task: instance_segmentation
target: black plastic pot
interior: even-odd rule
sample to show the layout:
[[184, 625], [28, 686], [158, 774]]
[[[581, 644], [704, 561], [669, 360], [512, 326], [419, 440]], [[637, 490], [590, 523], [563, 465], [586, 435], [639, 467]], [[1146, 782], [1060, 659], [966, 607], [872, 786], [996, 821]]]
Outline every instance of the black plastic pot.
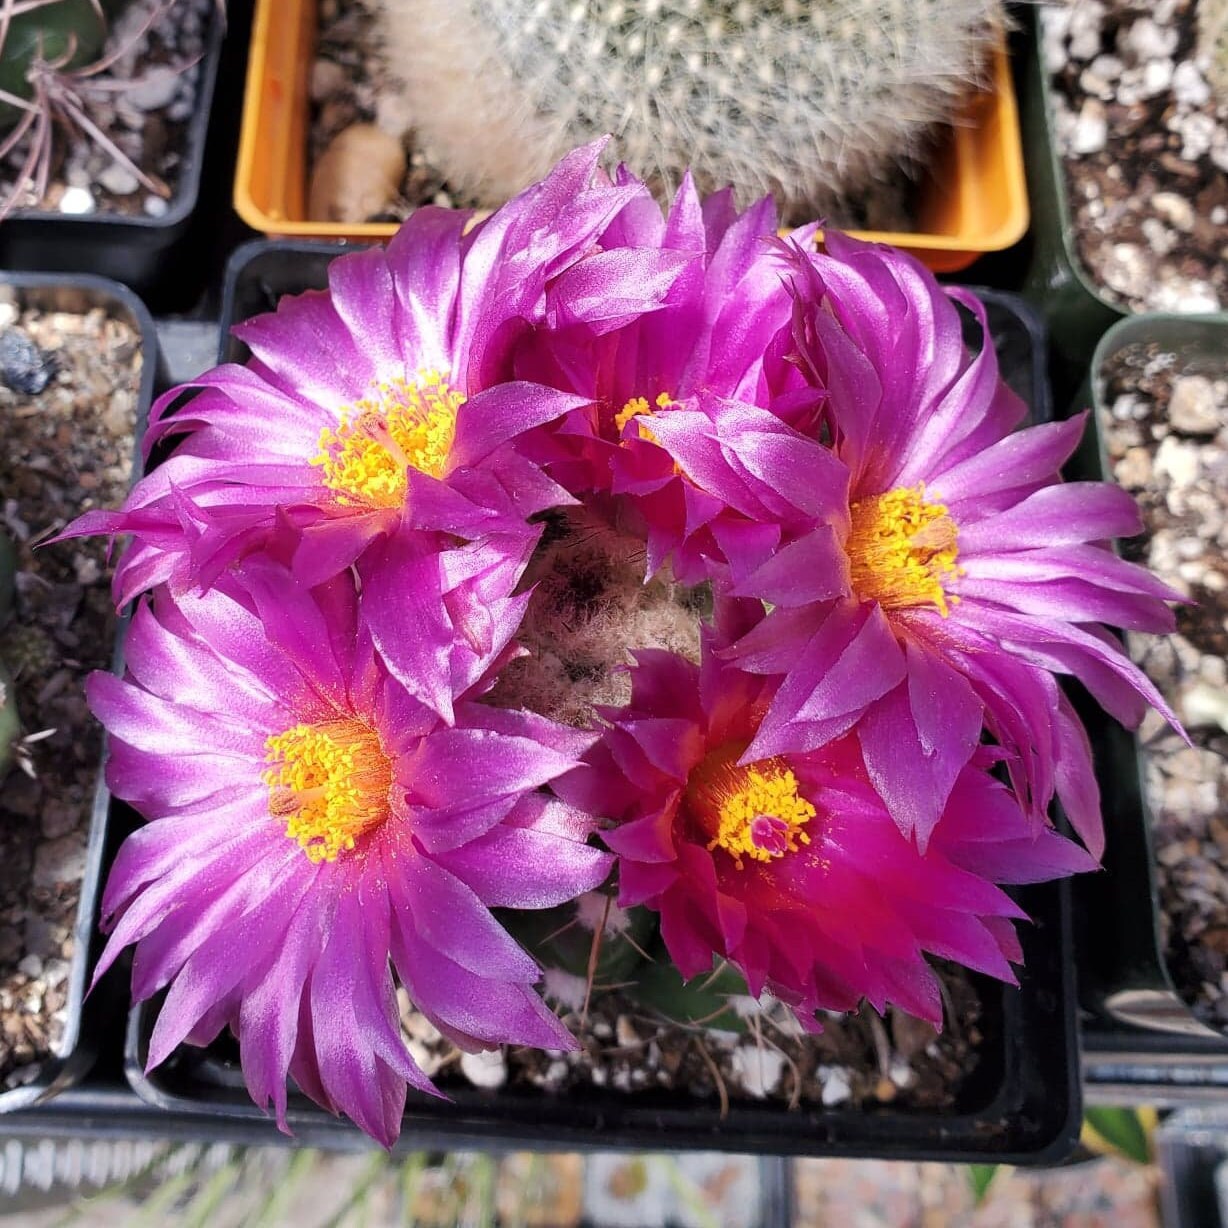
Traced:
[[208, 244], [186, 242], [201, 191], [212, 104], [226, 30], [219, 13], [212, 14], [200, 66], [195, 110], [186, 124], [179, 176], [166, 213], [161, 218], [100, 213], [76, 216], [35, 209], [18, 209], [0, 224], [0, 268], [89, 273], [114, 279], [130, 286], [160, 308], [186, 308], [196, 300], [205, 278]]
[[[1093, 705], [1085, 705], [1084, 715], [1102, 788], [1107, 844], [1102, 874], [1082, 876], [1073, 885], [1076, 953], [1087, 1091], [1093, 1098], [1168, 1104], [1228, 1096], [1228, 1037], [1200, 1023], [1176, 991], [1160, 945], [1151, 812], [1146, 802], [1138, 740]], [[1128, 346], [1152, 341], [1195, 366], [1228, 348], [1228, 316], [1205, 317], [1143, 314], [1125, 318], [1107, 332], [1095, 350], [1088, 380], [1075, 408], [1093, 405], [1091, 423], [1076, 463], [1082, 477], [1113, 480], [1099, 426], [1099, 415], [1105, 411], [1103, 370], [1112, 357]]]
[[1228, 1224], [1228, 1117], [1222, 1109], [1210, 1110], [1189, 1110], [1176, 1114], [1163, 1123], [1156, 1134], [1156, 1152], [1163, 1176], [1160, 1193], [1164, 1225], [1168, 1228], [1226, 1228]]
[[[83, 879], [74, 929], [74, 945], [67, 986], [67, 1015], [60, 1043], [28, 1083], [0, 1093], [0, 1115], [46, 1101], [82, 1078], [95, 1062], [109, 1019], [113, 1018], [118, 1004], [112, 993], [96, 993], [86, 1000], [89, 973], [99, 952], [98, 921], [102, 875], [115, 850], [109, 822], [111, 798], [103, 779], [100, 760], [99, 778], [93, 801]], [[141, 339], [143, 362], [137, 403], [136, 440], [142, 435], [154, 387], [158, 348], [153, 321], [143, 303], [126, 287], [96, 276], [0, 273], [0, 285], [16, 287], [21, 302], [52, 310], [82, 313], [99, 308], [133, 326]], [[118, 629], [111, 669], [121, 671], [123, 624]], [[134, 475], [140, 472], [140, 448], [134, 450]]]
[[[595, 1086], [581, 1097], [552, 1097], [532, 1089], [503, 1089], [494, 1094], [471, 1088], [451, 1088], [454, 1104], [413, 1096], [405, 1120], [401, 1146], [412, 1147], [427, 1139], [482, 1139], [484, 1145], [630, 1147], [971, 1160], [981, 1156], [1016, 1163], [1050, 1163], [1071, 1149], [1078, 1134], [1079, 1108], [1067, 886], [1063, 883], [1023, 889], [1018, 898], [1035, 923], [1021, 929], [1026, 962], [1020, 990], [978, 979], [984, 1041], [979, 1064], [960, 1090], [954, 1110], [938, 1114], [882, 1106], [868, 1111], [804, 1106], [798, 1112], [762, 1102], [734, 1105], [723, 1118], [716, 1103], [684, 1101], [676, 1092], [625, 1095]], [[232, 1046], [222, 1041], [207, 1050], [183, 1046], [157, 1070], [145, 1073], [145, 1057], [157, 1004], [145, 1003], [130, 1014], [125, 1059], [128, 1080], [143, 1100], [166, 1111], [166, 1120], [212, 1119], [223, 1132], [266, 1125], [270, 1138], [276, 1132], [247, 1096]], [[280, 295], [325, 286], [328, 262], [344, 249], [334, 245], [259, 241], [236, 251], [226, 274], [220, 358], [242, 359], [242, 347], [226, 335], [230, 324], [273, 307]], [[978, 290], [985, 301], [1005, 373], [1043, 421], [1051, 416], [1043, 330], [1029, 309], [1015, 296]], [[289, 1123], [304, 1138], [354, 1146], [357, 1132], [295, 1093], [290, 1102]]]
[[1064, 169], [1054, 139], [1053, 99], [1040, 30], [1042, 14], [1036, 7], [1027, 15], [1034, 35], [1023, 63], [1020, 99], [1026, 173], [1031, 217], [1031, 255], [1022, 292], [1041, 314], [1048, 326], [1052, 349], [1052, 372], [1058, 403], [1063, 404], [1084, 379], [1094, 347], [1107, 328], [1124, 315], [1124, 311], [1101, 294], [1076, 252]]

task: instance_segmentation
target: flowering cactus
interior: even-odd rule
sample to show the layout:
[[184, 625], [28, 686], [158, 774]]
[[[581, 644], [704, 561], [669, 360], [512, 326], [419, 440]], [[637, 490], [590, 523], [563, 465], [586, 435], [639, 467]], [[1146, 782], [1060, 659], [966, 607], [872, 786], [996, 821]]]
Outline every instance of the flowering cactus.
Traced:
[[992, 344], [969, 357], [955, 304], [962, 301], [986, 327], [980, 303], [958, 291], [945, 292], [915, 259], [833, 234], [826, 254], [798, 256], [796, 340], [801, 361], [825, 396], [823, 415], [812, 432], [797, 431], [763, 409], [708, 397], [650, 420], [660, 445], [700, 489], [725, 501], [711, 532], [733, 545], [722, 552], [731, 594], [769, 602], [774, 613], [728, 651], [750, 671], [784, 676], [749, 752], [761, 756], [814, 749], [855, 727], [870, 776], [902, 828], [924, 848], [960, 772], [988, 730], [1000, 745], [1019, 798], [1041, 823], [1056, 790], [1079, 833], [1097, 857], [1104, 846], [1087, 738], [1052, 673], [1074, 674], [1118, 719], [1136, 725], [1148, 703], [1177, 723], [1155, 688], [1095, 622], [1163, 632], [1175, 626], [1165, 602], [1182, 598], [1144, 569], [1117, 558], [1102, 541], [1142, 530], [1137, 506], [1124, 490], [1104, 483], [1061, 483], [1058, 472], [1082, 434], [1084, 418], [1016, 430], [1026, 409], [1000, 378]]
[[95, 975], [101, 975], [125, 945], [136, 944], [132, 991], [138, 1000], [171, 985], [150, 1044], [149, 1063], [157, 1066], [185, 1037], [205, 1044], [228, 1024], [240, 1039], [249, 1091], [285, 1125], [287, 1074], [326, 1108], [344, 1112], [386, 1146], [397, 1137], [407, 1086], [436, 1092], [399, 1041], [392, 967], [419, 1009], [461, 1048], [476, 1050], [502, 1041], [565, 1049], [575, 1043], [532, 990], [540, 970], [490, 915], [490, 907], [542, 907], [570, 899], [604, 879], [609, 857], [584, 843], [594, 821], [536, 794], [537, 788], [571, 767], [593, 738], [533, 717], [483, 706], [458, 695], [451, 725], [404, 691], [379, 660], [348, 575], [308, 592], [269, 560], [252, 560], [239, 581], [199, 598], [141, 606], [128, 634], [129, 676], [92, 675], [88, 698], [112, 735], [106, 780], [114, 793], [138, 806], [151, 822], [125, 843], [110, 877], [102, 909], [111, 937]]
[[[1164, 629], [1173, 593], [1102, 544], [1139, 526], [1134, 505], [1115, 487], [1059, 481], [1083, 420], [1016, 429], [1025, 408], [1001, 381], [993, 346], [967, 351], [959, 311], [984, 312], [901, 253], [832, 236], [816, 255], [810, 227], [780, 242], [769, 205], [737, 213], [727, 193], [703, 201], [688, 180], [664, 219], [637, 178], [600, 172], [594, 143], [472, 230], [463, 215], [419, 210], [388, 248], [338, 257], [329, 286], [242, 327], [254, 357], [200, 377], [197, 397], [170, 414], [178, 389], [157, 409], [149, 438], [178, 444], [118, 513], [91, 513], [67, 531], [132, 535], [115, 596], [137, 601], [124, 679], [95, 675], [89, 699], [111, 734], [110, 786], [150, 820], [122, 848], [105, 895], [106, 965], [134, 943], [134, 995], [168, 992], [151, 1041], [150, 1063], [232, 1029], [252, 1096], [286, 1125], [287, 1080], [387, 1145], [396, 1137], [408, 1089], [436, 1091], [396, 1034], [396, 987], [458, 1047], [575, 1043], [537, 994], [540, 951], [559, 991], [643, 976], [646, 1002], [696, 1018], [695, 977], [722, 967], [737, 995], [769, 992], [811, 1032], [824, 1012], [895, 1006], [938, 1024], [943, 1012], [932, 956], [1013, 982], [1024, 914], [1003, 888], [1093, 869], [1104, 844], [1086, 737], [1056, 678], [1070, 673], [1128, 724], [1159, 698], [1098, 623]], [[1080, 840], [1058, 834], [1047, 813], [1056, 795]], [[558, 911], [500, 925], [491, 909]], [[665, 952], [673, 967], [644, 972], [643, 952]]]
[[872, 782], [855, 740], [847, 736], [805, 753], [761, 755], [752, 749], [774, 685], [719, 661], [721, 643], [708, 639], [700, 666], [663, 653], [643, 654], [634, 673], [632, 698], [581, 767], [555, 786], [574, 804], [610, 815], [619, 825], [604, 838], [620, 859], [620, 905], [647, 905], [661, 913], [662, 938], [683, 979], [711, 970], [714, 955], [729, 959], [745, 977], [752, 996], [770, 990], [813, 1028], [815, 1010], [854, 1011], [864, 997], [881, 1012], [889, 1002], [940, 1025], [943, 1012], [937, 980], [922, 956], [928, 950], [1013, 983], [1010, 963], [1021, 958], [1010, 921], [1024, 915], [994, 884], [1037, 881], [1095, 867], [1090, 854], [1049, 830], [1038, 834], [1013, 798], [988, 772], [989, 757], [964, 764], [953, 786], [932, 847], [925, 851], [901, 833]]

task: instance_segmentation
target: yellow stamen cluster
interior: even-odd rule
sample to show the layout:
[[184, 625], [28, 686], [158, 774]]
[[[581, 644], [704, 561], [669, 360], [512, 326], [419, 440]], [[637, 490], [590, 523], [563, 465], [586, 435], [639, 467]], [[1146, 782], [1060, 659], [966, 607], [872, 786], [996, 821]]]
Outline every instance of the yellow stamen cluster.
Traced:
[[932, 605], [945, 617], [949, 612], [945, 581], [958, 574], [957, 526], [944, 505], [926, 502], [923, 484], [912, 488], [899, 488], [858, 502], [851, 507], [851, 526], [845, 549], [850, 562], [853, 593], [862, 599], [875, 601], [886, 610]]
[[286, 836], [299, 842], [311, 862], [334, 861], [341, 852], [354, 850], [358, 838], [379, 826], [388, 818], [391, 766], [373, 729], [357, 719], [346, 719], [315, 725], [299, 724], [266, 740], [266, 760], [274, 765], [262, 775], [269, 790], [270, 815], [286, 821]]
[[[653, 415], [653, 410], [645, 397], [636, 397], [627, 401], [614, 418], [615, 427], [620, 436], [628, 422], [635, 420], [639, 438], [655, 444], [660, 444], [658, 439], [647, 422]], [[656, 397], [655, 406], [659, 409], [665, 409], [676, 404], [667, 393], [661, 393]]]
[[767, 863], [812, 842], [803, 828], [817, 813], [813, 804], [800, 795], [797, 778], [784, 760], [777, 756], [740, 767], [736, 762], [745, 745], [717, 748], [693, 771], [686, 795], [692, 815], [710, 836], [707, 847], [710, 851], [719, 847], [731, 855], [738, 870], [743, 868], [745, 858]]
[[318, 441], [319, 451], [310, 464], [323, 467], [325, 485], [337, 493], [339, 502], [394, 508], [403, 505], [407, 489], [406, 470], [411, 467], [435, 477], [443, 476], [455, 434], [457, 414], [467, 398], [449, 385], [439, 371], [420, 371], [414, 384], [399, 378], [374, 384], [368, 394], [342, 411], [337, 428], [324, 428]]

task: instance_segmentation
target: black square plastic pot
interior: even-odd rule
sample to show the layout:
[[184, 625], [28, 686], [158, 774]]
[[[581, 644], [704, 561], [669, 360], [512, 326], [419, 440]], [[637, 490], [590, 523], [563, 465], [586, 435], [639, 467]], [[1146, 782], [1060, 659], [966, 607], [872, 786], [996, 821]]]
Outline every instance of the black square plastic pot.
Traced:
[[1219, 1108], [1212, 1110], [1187, 1110], [1174, 1115], [1164, 1122], [1156, 1133], [1156, 1152], [1162, 1175], [1160, 1196], [1165, 1228], [1228, 1228], [1228, 1114]]
[[[1019, 927], [1026, 960], [1018, 990], [977, 977], [984, 1040], [977, 1069], [966, 1080], [952, 1109], [942, 1112], [910, 1110], [886, 1105], [858, 1110], [805, 1105], [792, 1112], [781, 1103], [735, 1103], [724, 1117], [715, 1102], [688, 1099], [674, 1091], [623, 1093], [595, 1086], [581, 1094], [551, 1095], [533, 1088], [503, 1088], [494, 1092], [451, 1086], [452, 1104], [410, 1093], [400, 1147], [451, 1140], [452, 1145], [685, 1149], [715, 1149], [744, 1152], [1045, 1163], [1064, 1157], [1077, 1139], [1080, 1111], [1067, 883], [1052, 883], [1019, 890], [1018, 899], [1033, 921]], [[143, 1100], [166, 1111], [167, 1120], [215, 1121], [219, 1132], [258, 1125], [265, 1117], [247, 1096], [233, 1043], [225, 1038], [205, 1049], [182, 1046], [161, 1066], [146, 1074], [145, 1063], [157, 1002], [135, 1006], [129, 1018], [124, 1061], [129, 1081]], [[262, 241], [240, 248], [227, 267], [220, 359], [243, 359], [242, 347], [227, 336], [230, 325], [273, 307], [280, 295], [325, 286], [328, 262], [345, 249], [335, 245]], [[1043, 330], [1028, 307], [1013, 295], [977, 290], [986, 305], [1004, 373], [1042, 421], [1051, 417]], [[306, 1141], [344, 1147], [360, 1142], [357, 1131], [292, 1090], [288, 1114], [289, 1126]]]
[[[22, 1085], [0, 1093], [0, 1115], [46, 1101], [81, 1079], [92, 1068], [118, 1003], [105, 989], [86, 998], [89, 974], [99, 953], [98, 919], [103, 873], [114, 852], [110, 821], [111, 797], [101, 773], [106, 753], [105, 740], [91, 812], [83, 877], [73, 935], [73, 950], [67, 983], [66, 1017], [61, 1037], [51, 1056], [40, 1064], [36, 1076]], [[87, 275], [0, 273], [0, 285], [14, 287], [22, 304], [78, 313], [99, 309], [131, 326], [141, 339], [142, 365], [136, 408], [135, 437], [138, 442], [145, 428], [153, 390], [158, 354], [154, 323], [143, 303], [128, 288], [103, 278]], [[124, 624], [119, 623], [112, 660], [113, 672], [123, 671], [122, 643]], [[134, 477], [140, 473], [139, 445], [132, 460]]]
[[0, 267], [11, 269], [91, 273], [124, 283], [159, 306], [189, 307], [205, 282], [208, 245], [189, 242], [189, 231], [201, 192], [210, 117], [226, 31], [220, 8], [211, 15], [199, 72], [195, 109], [186, 123], [178, 178], [165, 215], [158, 217], [95, 213], [77, 216], [36, 209], [17, 209], [0, 224]]
[[[1151, 812], [1146, 802], [1139, 745], [1136, 736], [1107, 717], [1096, 705], [1081, 705], [1101, 786], [1107, 841], [1102, 874], [1081, 876], [1073, 884], [1076, 954], [1087, 1089], [1092, 1098], [1170, 1103], [1228, 1096], [1228, 1037], [1202, 1024], [1175, 990], [1160, 944]], [[1098, 417], [1105, 409], [1103, 369], [1126, 347], [1151, 342], [1191, 363], [1228, 352], [1228, 315], [1203, 317], [1166, 314], [1140, 314], [1123, 319], [1107, 332], [1094, 352], [1088, 380], [1074, 408], [1092, 407], [1091, 421], [1075, 464], [1081, 477], [1113, 481]]]
[[1063, 167], [1054, 138], [1054, 102], [1040, 31], [1041, 13], [1036, 8], [1027, 15], [1032, 37], [1021, 67], [1020, 107], [1031, 220], [1031, 252], [1023, 293], [1043, 316], [1051, 337], [1053, 378], [1059, 403], [1064, 404], [1083, 380], [1094, 348], [1107, 329], [1126, 313], [1100, 293], [1077, 253], [1073, 236], [1072, 216]]

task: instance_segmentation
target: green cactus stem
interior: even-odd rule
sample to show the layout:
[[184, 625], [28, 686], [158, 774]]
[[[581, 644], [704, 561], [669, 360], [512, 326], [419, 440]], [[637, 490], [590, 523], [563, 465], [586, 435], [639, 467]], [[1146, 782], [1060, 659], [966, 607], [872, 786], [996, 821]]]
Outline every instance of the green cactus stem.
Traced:
[[[510, 913], [504, 919], [510, 931], [544, 967], [560, 969], [574, 976], [585, 978], [589, 974], [593, 950], [597, 949], [597, 961], [592, 967], [593, 984], [598, 987], [622, 984], [632, 978], [644, 960], [644, 950], [655, 934], [656, 915], [643, 908], [619, 909], [611, 897], [598, 892], [590, 892], [576, 900], [548, 910]], [[594, 944], [597, 927], [603, 927], [600, 944]]]
[[625, 990], [628, 996], [643, 1006], [675, 1022], [688, 1026], [699, 1026], [742, 1034], [749, 1031], [747, 1021], [738, 1013], [731, 999], [747, 996], [749, 991], [743, 978], [729, 964], [719, 965], [713, 971], [685, 981], [662, 947], [654, 953], [654, 962], [644, 964], [638, 971], [635, 982]]
[[[12, 17], [0, 53], [0, 90], [27, 100], [33, 96], [29, 73], [36, 56], [48, 62], [64, 61], [64, 68], [79, 67], [97, 58], [105, 42], [106, 26], [102, 10], [91, 0], [53, 0], [55, 1]], [[11, 126], [22, 113], [14, 104], [0, 102], [0, 130]]]

